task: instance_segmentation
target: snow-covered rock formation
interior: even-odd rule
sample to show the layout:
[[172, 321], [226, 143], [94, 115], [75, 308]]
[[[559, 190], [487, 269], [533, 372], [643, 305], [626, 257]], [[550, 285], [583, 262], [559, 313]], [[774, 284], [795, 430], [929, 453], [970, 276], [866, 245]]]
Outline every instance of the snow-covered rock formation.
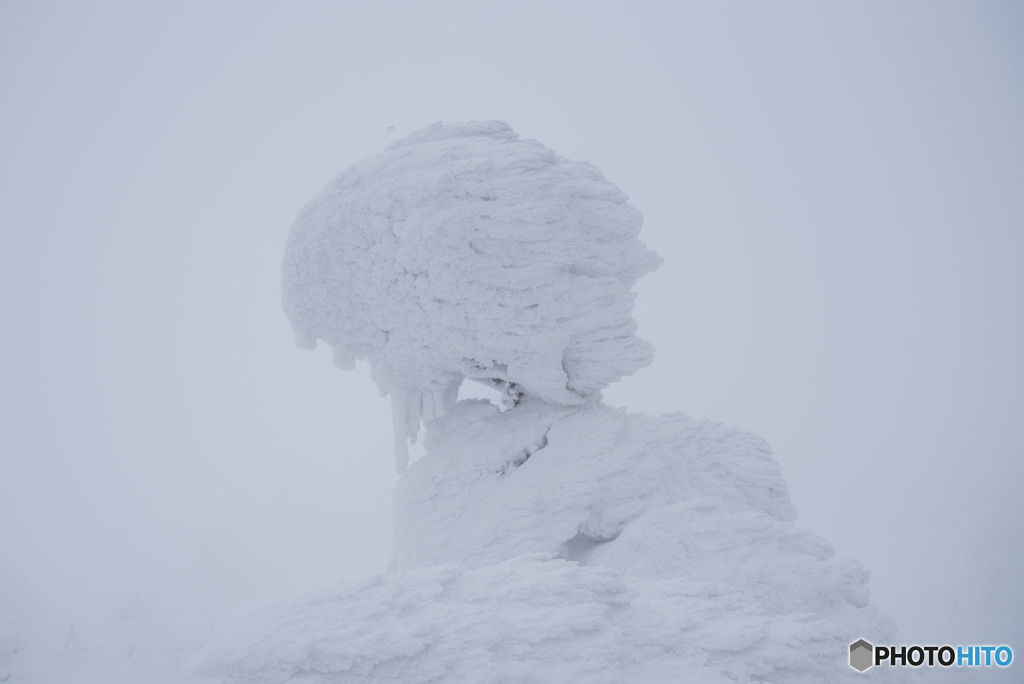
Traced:
[[[522, 140], [502, 122], [429, 127], [337, 177], [298, 215], [289, 239], [283, 273], [285, 306], [301, 344], [330, 343], [342, 367], [366, 357], [382, 392], [393, 394], [401, 469], [406, 441], [425, 423], [425, 456], [404, 470], [395, 497], [396, 543], [389, 572], [362, 584], [331, 589], [263, 619], [202, 653], [192, 671], [218, 684], [380, 682], [861, 682], [847, 663], [848, 644], [862, 636], [891, 641], [892, 623], [868, 603], [867, 572], [854, 561], [837, 559], [827, 542], [797, 528], [784, 480], [764, 441], [741, 431], [677, 414], [655, 418], [602, 405], [599, 390], [650, 361], [650, 348], [635, 336], [631, 287], [658, 259], [637, 240], [641, 216], [594, 167], [561, 159], [538, 143]], [[502, 408], [481, 400], [453, 401], [464, 378], [502, 384], [510, 398]]]

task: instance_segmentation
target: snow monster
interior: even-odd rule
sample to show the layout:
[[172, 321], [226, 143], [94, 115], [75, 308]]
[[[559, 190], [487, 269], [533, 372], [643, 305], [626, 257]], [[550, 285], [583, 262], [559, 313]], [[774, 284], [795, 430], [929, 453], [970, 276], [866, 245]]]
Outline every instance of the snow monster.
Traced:
[[[848, 645], [863, 636], [891, 642], [894, 624], [868, 602], [867, 571], [854, 561], [837, 558], [828, 542], [797, 528], [785, 481], [765, 442], [746, 432], [677, 414], [654, 418], [603, 405], [600, 390], [652, 361], [652, 348], [635, 335], [633, 286], [661, 261], [638, 240], [643, 217], [594, 166], [563, 159], [536, 141], [522, 140], [506, 123], [494, 121], [430, 126], [338, 175], [299, 212], [289, 235], [282, 270], [284, 307], [301, 346], [330, 345], [341, 368], [365, 358], [382, 393], [392, 397], [399, 482], [395, 497], [395, 547], [389, 571], [360, 585], [333, 588], [254, 623], [247, 632], [207, 648], [192, 672], [218, 684], [381, 682], [771, 682], [782, 684], [862, 681], [848, 661]], [[501, 406], [482, 400], [457, 400], [459, 384], [467, 379], [501, 386], [509, 399]], [[409, 466], [406, 446], [423, 429], [426, 455]]]

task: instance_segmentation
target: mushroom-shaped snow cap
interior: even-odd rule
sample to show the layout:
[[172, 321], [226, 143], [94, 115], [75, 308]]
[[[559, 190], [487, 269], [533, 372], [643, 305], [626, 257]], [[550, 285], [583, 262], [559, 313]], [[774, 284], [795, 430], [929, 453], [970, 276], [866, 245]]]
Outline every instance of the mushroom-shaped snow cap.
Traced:
[[319, 338], [332, 346], [338, 366], [350, 369], [356, 359], [367, 359], [382, 394], [391, 394], [402, 445], [418, 431], [420, 420], [440, 415], [453, 403], [462, 378], [515, 383], [516, 390], [553, 404], [576, 405], [598, 395], [603, 387], [651, 362], [652, 348], [635, 334], [632, 288], [639, 277], [657, 267], [661, 260], [637, 239], [643, 216], [593, 165], [563, 159], [536, 141], [523, 140], [503, 121], [435, 125], [410, 135], [338, 175], [298, 213], [290, 231], [282, 269], [284, 307], [301, 346], [313, 347]]

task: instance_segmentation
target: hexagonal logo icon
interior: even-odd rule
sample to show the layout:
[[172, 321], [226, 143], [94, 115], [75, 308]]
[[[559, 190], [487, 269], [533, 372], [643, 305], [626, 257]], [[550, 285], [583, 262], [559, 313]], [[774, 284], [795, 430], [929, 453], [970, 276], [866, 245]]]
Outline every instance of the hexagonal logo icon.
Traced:
[[859, 672], [863, 672], [873, 666], [873, 645], [862, 638], [850, 644], [850, 651], [849, 662], [850, 666]]

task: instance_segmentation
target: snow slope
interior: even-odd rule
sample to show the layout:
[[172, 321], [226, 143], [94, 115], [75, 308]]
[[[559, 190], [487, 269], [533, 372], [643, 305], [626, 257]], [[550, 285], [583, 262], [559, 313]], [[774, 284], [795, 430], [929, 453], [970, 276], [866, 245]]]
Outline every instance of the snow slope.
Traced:
[[530, 397], [505, 412], [482, 400], [462, 400], [444, 417], [427, 423], [427, 455], [403, 474], [395, 497], [396, 547], [391, 571], [360, 586], [341, 587], [310, 598], [209, 649], [193, 667], [219, 684], [306, 682], [570, 682], [767, 681], [776, 682], [864, 681], [846, 663], [846, 646], [863, 635], [891, 640], [894, 629], [887, 617], [868, 604], [867, 573], [857, 562], [836, 558], [828, 543], [795, 527], [785, 484], [764, 442], [747, 433], [678, 415], [653, 418], [603, 406], [555, 407]]

